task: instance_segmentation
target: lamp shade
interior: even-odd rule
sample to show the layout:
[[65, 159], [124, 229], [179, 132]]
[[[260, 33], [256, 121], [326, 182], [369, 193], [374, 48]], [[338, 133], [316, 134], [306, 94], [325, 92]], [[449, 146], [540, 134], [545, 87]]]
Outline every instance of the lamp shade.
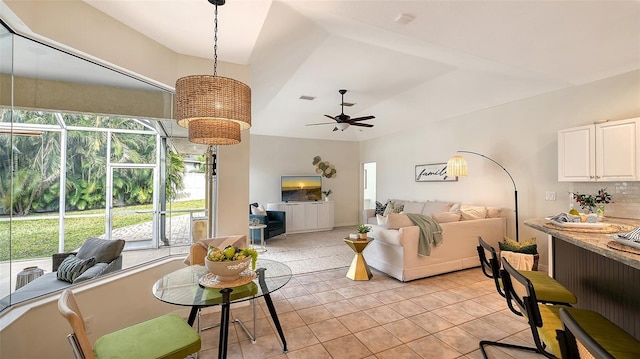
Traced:
[[343, 131], [349, 127], [349, 123], [346, 122], [336, 123], [336, 128], [341, 131]]
[[451, 177], [458, 176], [467, 176], [468, 174], [467, 165], [467, 161], [461, 156], [457, 155], [450, 158], [447, 163], [447, 176]]
[[240, 126], [237, 122], [222, 120], [216, 120], [194, 119], [189, 122], [189, 141], [202, 144], [211, 145], [233, 145], [241, 142]]
[[245, 84], [234, 79], [212, 75], [193, 75], [180, 78], [176, 81], [176, 115], [177, 123], [183, 127], [189, 127], [190, 122], [196, 120], [218, 120], [231, 121], [238, 124], [241, 130], [245, 130], [251, 127], [251, 89]]

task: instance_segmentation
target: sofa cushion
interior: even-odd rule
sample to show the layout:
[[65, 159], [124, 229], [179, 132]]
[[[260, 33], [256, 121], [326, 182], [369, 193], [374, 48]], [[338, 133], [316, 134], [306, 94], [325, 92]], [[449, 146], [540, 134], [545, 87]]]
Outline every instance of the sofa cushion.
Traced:
[[463, 220], [468, 220], [483, 219], [487, 217], [487, 211], [486, 207], [476, 206], [462, 205], [460, 210], [461, 214]]
[[387, 229], [397, 229], [414, 225], [414, 223], [409, 219], [407, 215], [398, 213], [390, 213], [387, 217], [384, 227]]
[[387, 217], [386, 217], [382, 215], [377, 214], [376, 217], [376, 222], [378, 226], [382, 226], [384, 227], [386, 223]]
[[103, 263], [109, 263], [118, 257], [121, 253], [124, 247], [125, 241], [123, 240], [110, 240], [95, 238], [88, 238], [78, 251], [76, 256], [81, 259], [89, 259], [87, 258], [95, 257], [96, 262]]
[[88, 269], [95, 265], [96, 261], [96, 257], [92, 257], [84, 259], [79, 258], [74, 255], [70, 255], [62, 262], [57, 271], [57, 278], [64, 281], [72, 283], [78, 277]]
[[426, 215], [430, 215], [434, 213], [437, 213], [448, 212], [453, 204], [453, 203], [448, 202], [432, 201], [427, 201], [424, 205], [424, 207], [421, 213], [421, 214]]
[[497, 207], [486, 207], [487, 211], [486, 218], [496, 218], [500, 216], [502, 211], [502, 209]]
[[436, 222], [441, 223], [455, 222], [460, 220], [461, 215], [460, 212], [442, 212], [440, 213], [433, 213], [431, 216]]
[[406, 213], [412, 213], [421, 214], [423, 210], [425, 202], [406, 201], [408, 202], [404, 202], [404, 207], [403, 212]]
[[388, 202], [383, 205], [381, 202], [377, 201], [376, 200], [376, 205], [375, 214], [378, 215], [384, 215], [384, 212], [389, 202]]

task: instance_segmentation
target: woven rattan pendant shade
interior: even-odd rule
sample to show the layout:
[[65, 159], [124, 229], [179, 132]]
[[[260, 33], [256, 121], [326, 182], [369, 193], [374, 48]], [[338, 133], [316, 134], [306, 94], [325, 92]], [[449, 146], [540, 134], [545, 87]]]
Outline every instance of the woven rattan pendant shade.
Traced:
[[243, 83], [234, 79], [219, 76], [205, 75], [192, 75], [178, 79], [176, 83], [176, 118], [179, 125], [183, 127], [190, 127], [190, 122], [194, 120], [217, 120], [232, 121], [240, 126], [240, 130], [245, 130], [251, 127], [251, 89]]
[[189, 122], [189, 141], [202, 144], [211, 145], [233, 145], [241, 142], [240, 126], [237, 122], [222, 120], [210, 120], [196, 119]]

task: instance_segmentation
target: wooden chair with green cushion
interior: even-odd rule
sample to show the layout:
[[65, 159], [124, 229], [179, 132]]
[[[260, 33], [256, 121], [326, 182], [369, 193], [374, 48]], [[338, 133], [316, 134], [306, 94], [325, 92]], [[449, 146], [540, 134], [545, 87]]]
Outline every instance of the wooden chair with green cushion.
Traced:
[[559, 312], [561, 321], [564, 329], [564, 342], [560, 342], [562, 354], [564, 358], [588, 359], [592, 358], [601, 359], [613, 359], [640, 358], [640, 341], [600, 314], [596, 312], [592, 312], [587, 315], [579, 316], [574, 316], [572, 309], [560, 308]]
[[67, 320], [71, 326], [73, 331], [68, 337], [76, 358], [94, 359], [117, 358], [123, 359], [128, 358], [136, 359], [143, 358], [172, 358], [181, 359], [199, 351], [201, 347], [200, 335], [179, 316], [175, 314], [167, 314], [105, 335], [96, 340], [95, 345], [92, 347], [87, 335], [84, 321], [72, 291], [66, 288], [62, 293], [58, 301], [58, 307], [60, 312]]
[[[519, 270], [520, 273], [531, 281], [536, 289], [537, 299], [539, 302], [556, 304], [569, 305], [577, 303], [577, 298], [571, 291], [544, 272]], [[501, 296], [505, 297], [502, 281], [500, 277], [500, 266], [496, 250], [491, 245], [487, 243], [480, 237], [478, 237], [479, 244], [477, 248], [478, 253], [482, 270], [485, 276], [494, 280], [495, 288]], [[512, 312], [519, 315], [511, 306]], [[486, 258], [488, 253], [491, 258]]]

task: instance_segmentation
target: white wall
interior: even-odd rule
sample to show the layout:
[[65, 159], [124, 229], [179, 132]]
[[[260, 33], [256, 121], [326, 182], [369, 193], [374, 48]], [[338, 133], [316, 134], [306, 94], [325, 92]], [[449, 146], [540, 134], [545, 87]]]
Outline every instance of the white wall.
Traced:
[[[469, 167], [469, 176], [460, 178], [458, 182], [414, 182], [414, 166], [418, 164], [445, 162], [458, 150], [467, 150], [481, 153], [501, 163], [513, 176], [518, 187], [520, 228], [520, 238], [537, 237], [542, 261], [546, 261], [546, 237], [522, 224], [527, 219], [544, 217], [568, 210], [569, 204], [567, 193], [572, 190], [573, 183], [557, 182], [557, 133], [559, 129], [588, 124], [604, 119], [622, 119], [640, 116], [640, 70], [587, 84], [549, 93], [445, 120], [425, 123], [424, 127], [416, 128], [382, 138], [361, 143], [361, 162], [377, 162], [377, 197], [380, 202], [390, 198], [425, 200], [444, 200], [503, 207], [511, 210], [508, 220], [509, 235], [514, 237], [513, 204], [513, 186], [507, 175], [495, 164], [479, 156], [466, 155]], [[558, 201], [545, 201], [545, 191], [557, 192]], [[636, 182], [627, 184], [637, 189], [640, 183]]]
[[281, 201], [280, 180], [281, 175], [317, 175], [315, 171], [316, 167], [312, 164], [314, 156], [320, 156], [323, 161], [328, 161], [335, 166], [337, 173], [336, 178], [322, 178], [323, 190], [331, 189], [333, 192], [330, 197], [335, 203], [335, 225], [340, 226], [356, 224], [359, 220], [360, 177], [359, 146], [356, 142], [297, 139], [272, 136], [251, 135], [250, 167], [249, 172], [250, 190], [249, 194], [250, 202], [271, 203]]

